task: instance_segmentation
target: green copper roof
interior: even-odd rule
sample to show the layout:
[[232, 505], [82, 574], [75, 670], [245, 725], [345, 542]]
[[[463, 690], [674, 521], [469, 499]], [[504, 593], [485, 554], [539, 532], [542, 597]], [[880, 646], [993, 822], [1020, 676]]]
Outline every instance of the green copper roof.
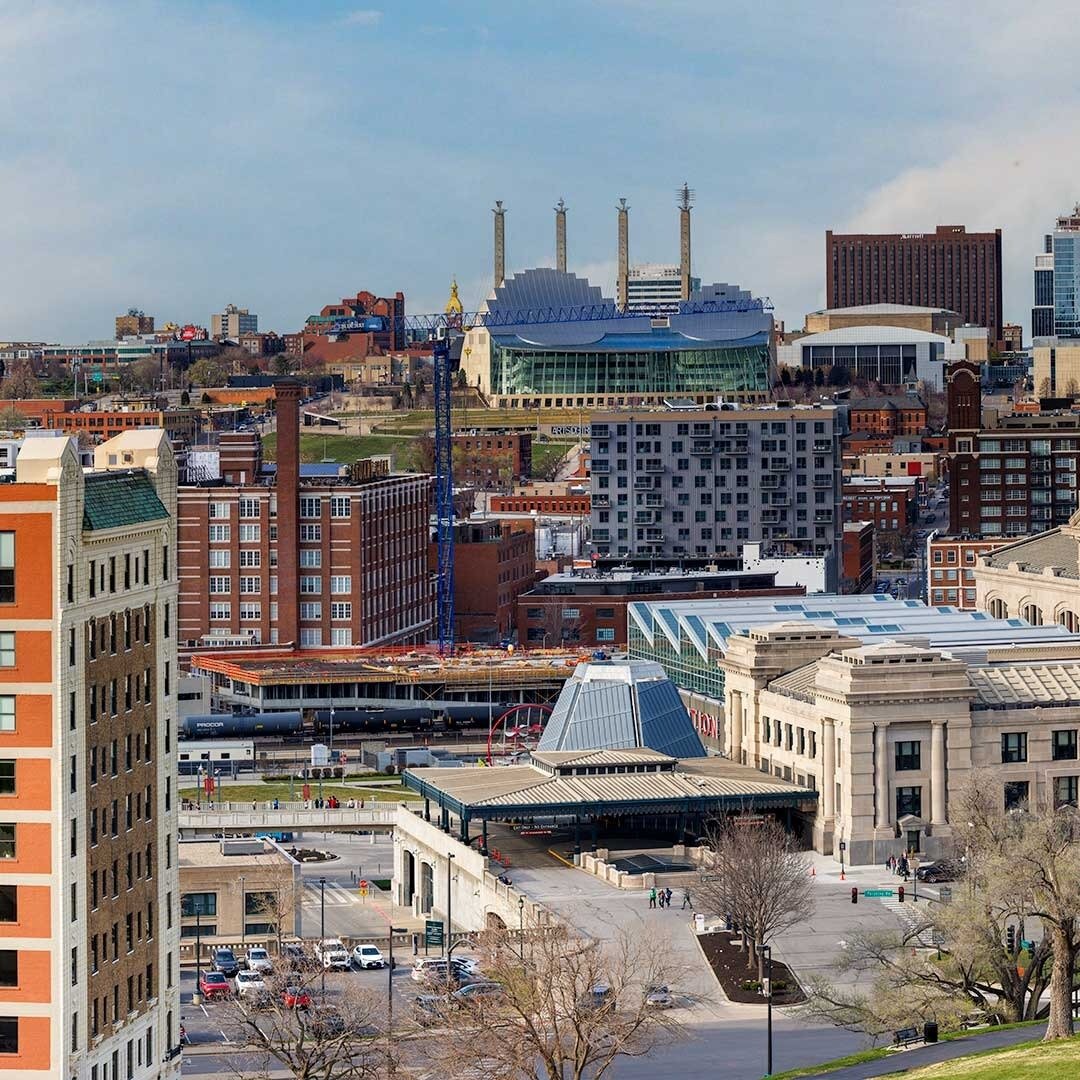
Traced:
[[158, 497], [155, 488], [144, 472], [126, 473], [100, 473], [86, 475], [83, 529], [89, 531], [117, 528], [168, 518], [168, 512]]

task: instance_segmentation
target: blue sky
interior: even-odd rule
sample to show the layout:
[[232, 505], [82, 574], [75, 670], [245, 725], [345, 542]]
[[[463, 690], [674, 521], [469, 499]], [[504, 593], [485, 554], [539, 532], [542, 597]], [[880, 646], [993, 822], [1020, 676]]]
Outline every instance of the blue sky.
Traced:
[[610, 290], [614, 276], [616, 199], [630, 200], [632, 261], [674, 261], [679, 253], [674, 191], [685, 178], [695, 188], [694, 271], [705, 280], [735, 281], [771, 298], [791, 327], [824, 300], [824, 229], [927, 231], [939, 222], [1005, 230], [1005, 317], [1028, 323], [1031, 258], [1056, 214], [1080, 199], [1080, 146], [1074, 121], [1080, 82], [1047, 54], [1073, 56], [1080, 32], [1065, 3], [784, 2], [727, 0], [394, 1], [272, 0], [70, 3], [0, 0], [1, 237], [6, 255], [0, 274], [0, 338], [74, 342], [109, 335], [114, 314], [137, 305], [160, 319], [203, 322], [230, 300], [258, 312], [263, 328], [294, 330], [308, 313], [360, 289], [405, 292], [411, 312], [441, 310], [453, 274], [468, 308], [482, 300], [490, 283], [491, 205], [506, 201], [509, 268], [552, 264], [554, 201], [568, 202], [570, 266]]

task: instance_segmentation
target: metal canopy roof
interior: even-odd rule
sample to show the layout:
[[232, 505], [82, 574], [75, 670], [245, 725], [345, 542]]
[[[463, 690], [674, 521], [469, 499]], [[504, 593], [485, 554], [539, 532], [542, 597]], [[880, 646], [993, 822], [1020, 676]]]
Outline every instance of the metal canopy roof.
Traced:
[[[664, 755], [657, 755], [655, 764], [650, 760], [622, 765], [591, 765], [583, 759], [581, 769], [593, 768], [597, 771], [571, 775], [553, 773], [534, 764], [494, 767], [408, 769], [402, 774], [405, 785], [466, 822], [472, 819], [502, 819], [518, 816], [625, 816], [641, 814], [706, 814], [723, 812], [797, 808], [818, 800], [817, 792], [718, 757], [679, 760], [674, 770], [664, 767]], [[655, 769], [659, 771], [617, 771], [621, 769]]]

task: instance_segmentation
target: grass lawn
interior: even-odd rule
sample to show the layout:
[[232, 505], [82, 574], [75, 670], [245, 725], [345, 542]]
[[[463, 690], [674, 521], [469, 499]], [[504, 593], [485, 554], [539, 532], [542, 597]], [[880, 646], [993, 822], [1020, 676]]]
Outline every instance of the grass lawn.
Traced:
[[1080, 1076], [1080, 1037], [1048, 1043], [1039, 1041], [1001, 1050], [992, 1050], [902, 1073], [908, 1080], [1065, 1080], [1070, 1077]]
[[[419, 470], [419, 460], [414, 441], [391, 435], [378, 435], [356, 436], [333, 434], [305, 434], [300, 437], [301, 461], [315, 463], [327, 460], [349, 465], [359, 459], [377, 455], [393, 454], [393, 468], [398, 471]], [[268, 460], [276, 460], [276, 432], [263, 436], [264, 457]]]
[[[275, 799], [288, 802], [290, 795], [290, 784], [286, 782], [249, 783], [226, 781], [219, 781], [214, 797], [214, 801], [243, 802], [264, 802]], [[399, 785], [376, 785], [366, 786], [361, 783], [352, 784], [324, 781], [322, 785], [322, 797], [333, 795], [344, 801], [350, 798], [394, 802], [420, 798], [416, 793]], [[198, 797], [198, 790], [194, 785], [180, 790], [180, 797], [195, 801]], [[294, 800], [302, 799], [302, 781], [297, 780], [293, 787]], [[318, 780], [309, 781], [312, 799], [319, 795]]]
[[533, 476], [543, 475], [545, 469], [555, 462], [566, 456], [575, 444], [559, 442], [549, 442], [545, 443], [534, 441], [532, 447]]
[[[795, 1080], [799, 1078], [816, 1076], [849, 1066], [893, 1056], [888, 1046], [883, 1045], [862, 1050], [840, 1058], [810, 1066], [788, 1070], [778, 1074], [773, 1074], [772, 1080]], [[942, 1034], [941, 1038], [942, 1042], [974, 1038], [984, 1030], [998, 1031], [1022, 1027], [1036, 1027], [1045, 1024], [1044, 1020], [1011, 1023], [974, 1031], [966, 1030]], [[902, 1072], [902, 1057], [896, 1057], [897, 1071]], [[921, 1070], [918, 1075], [927, 1077], [938, 1074]], [[940, 1065], [926, 1067], [931, 1070], [945, 1067]], [[904, 1077], [917, 1074], [903, 1072]], [[985, 1051], [982, 1053], [996, 1053], [999, 1051]], [[974, 1054], [963, 1059], [971, 1060]]]

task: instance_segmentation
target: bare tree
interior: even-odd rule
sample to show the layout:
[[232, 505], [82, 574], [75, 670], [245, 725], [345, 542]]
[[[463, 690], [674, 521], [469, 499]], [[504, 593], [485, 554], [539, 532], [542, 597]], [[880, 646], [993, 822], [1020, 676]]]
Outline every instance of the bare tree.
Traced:
[[25, 430], [28, 424], [26, 416], [17, 409], [13, 407], [7, 407], [0, 410], [0, 429], [5, 430], [12, 430], [16, 431]]
[[482, 1080], [600, 1080], [619, 1058], [642, 1056], [680, 1030], [678, 1016], [649, 1002], [650, 992], [659, 987], [674, 989], [669, 947], [646, 936], [621, 933], [608, 943], [582, 938], [560, 925], [529, 931], [522, 937], [501, 930], [486, 934], [481, 946], [486, 954], [485, 973], [502, 987], [499, 993], [483, 996], [482, 1002], [448, 1004], [440, 1021], [446, 1024], [449, 1036], [433, 1040], [427, 1048], [435, 1077], [453, 1079], [466, 1076]]
[[40, 391], [40, 383], [29, 362], [13, 364], [0, 384], [0, 397], [14, 399], [38, 397]]
[[334, 1000], [323, 1000], [317, 987], [319, 975], [312, 969], [302, 972], [283, 968], [263, 977], [268, 989], [231, 998], [222, 1008], [223, 1031], [245, 1052], [236, 1056], [232, 1069], [237, 1078], [268, 1078], [284, 1070], [297, 1080], [374, 1080], [392, 1074], [394, 1067], [393, 1047], [389, 1038], [379, 1038], [385, 1033], [386, 1019], [382, 997], [351, 986]]
[[276, 936], [279, 958], [282, 952], [283, 937], [293, 935], [296, 915], [300, 901], [298, 890], [300, 886], [293, 874], [293, 865], [277, 868], [263, 879], [259, 889], [246, 893], [245, 902], [251, 901], [251, 912], [245, 911], [245, 919], [248, 914], [272, 927]]
[[757, 964], [759, 980], [764, 977], [760, 946], [769, 944], [776, 935], [810, 918], [814, 909], [809, 860], [806, 853], [796, 849], [793, 838], [776, 819], [768, 817], [763, 820], [746, 815], [728, 818], [709, 829], [700, 883], [697, 887], [697, 909], [717, 915], [730, 915], [743, 934], [747, 952], [747, 967]]
[[1032, 806], [1028, 809], [1004, 810], [997, 797], [998, 786], [976, 774], [959, 794], [957, 820], [968, 819], [969, 849], [980, 887], [991, 895], [1021, 897], [1025, 914], [1041, 923], [1051, 954], [1051, 972], [1049, 986], [1049, 1020], [1045, 1038], [1049, 1040], [1073, 1035], [1071, 1002], [1074, 966], [1080, 938], [1080, 814], [1074, 806]]

